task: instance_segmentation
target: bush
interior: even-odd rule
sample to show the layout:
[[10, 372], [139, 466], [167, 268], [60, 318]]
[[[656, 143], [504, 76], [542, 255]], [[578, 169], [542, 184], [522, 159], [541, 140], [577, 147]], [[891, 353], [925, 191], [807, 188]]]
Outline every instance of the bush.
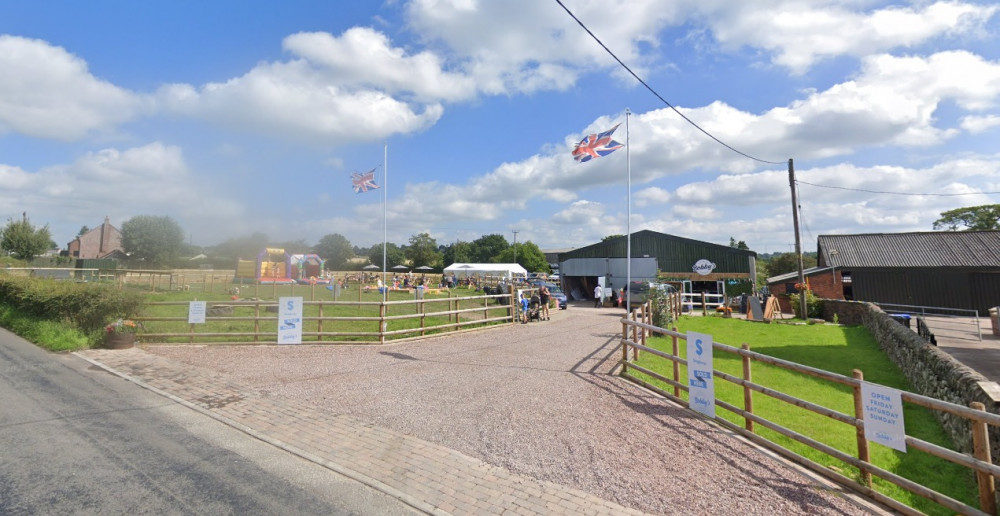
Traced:
[[86, 334], [101, 329], [110, 321], [119, 318], [133, 318], [139, 314], [143, 306], [143, 299], [141, 294], [134, 292], [120, 291], [114, 285], [95, 283], [80, 283], [48, 279], [13, 277], [0, 277], [0, 303], [14, 309], [23, 316], [52, 321], [67, 322]]
[[674, 323], [674, 316], [669, 307], [669, 294], [663, 289], [655, 288], [650, 290], [650, 294], [652, 317], [652, 324], [658, 327], [668, 329]]
[[823, 310], [823, 301], [819, 298], [815, 296], [811, 290], [806, 289], [801, 292], [805, 292], [806, 296], [806, 301], [807, 317], [802, 315], [800, 312], [800, 299], [799, 294], [790, 294], [789, 299], [793, 310], [798, 318], [806, 319], [811, 318], [822, 318]]

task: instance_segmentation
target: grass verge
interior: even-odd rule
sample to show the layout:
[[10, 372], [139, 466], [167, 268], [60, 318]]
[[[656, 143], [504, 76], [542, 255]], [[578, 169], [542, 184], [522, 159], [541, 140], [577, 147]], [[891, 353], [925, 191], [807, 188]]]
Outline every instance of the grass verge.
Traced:
[[12, 307], [0, 305], [0, 325], [23, 338], [49, 351], [64, 352], [90, 348], [97, 342], [98, 336], [89, 336], [80, 330], [67, 323], [44, 320], [22, 314]]
[[[714, 341], [737, 347], [746, 342], [752, 351], [849, 376], [854, 368], [862, 370], [867, 381], [905, 390], [911, 390], [903, 375], [881, 350], [865, 328], [858, 326], [762, 324], [718, 317], [696, 317], [686, 316], [675, 322], [679, 332], [696, 331], [712, 335]], [[973, 506], [978, 506], [975, 478], [971, 470], [913, 449], [902, 453], [874, 443], [870, 445], [871, 463]], [[858, 453], [854, 427], [755, 392], [754, 397], [754, 413], [852, 455]], [[847, 414], [853, 414], [853, 396], [850, 388], [765, 364], [753, 362], [753, 382]], [[907, 435], [950, 448], [954, 447], [929, 409], [906, 404], [903, 411]], [[757, 434], [855, 480], [861, 479], [855, 468], [776, 433], [758, 426]], [[875, 489], [927, 514], [952, 514], [949, 510], [889, 483], [875, 478]], [[717, 351], [714, 356], [714, 369], [742, 377], [742, 362], [739, 356]], [[717, 378], [715, 383], [716, 397], [742, 407], [742, 387]], [[669, 378], [672, 374], [672, 362], [647, 353], [642, 355], [638, 364]], [[654, 338], [649, 341], [650, 346], [670, 353], [672, 345], [668, 338]], [[718, 415], [738, 425], [743, 426], [743, 419], [717, 407]], [[672, 388], [634, 371], [633, 374], [668, 390]], [[685, 379], [688, 371], [682, 365], [680, 378]], [[680, 342], [680, 355], [685, 357], [684, 342]]]

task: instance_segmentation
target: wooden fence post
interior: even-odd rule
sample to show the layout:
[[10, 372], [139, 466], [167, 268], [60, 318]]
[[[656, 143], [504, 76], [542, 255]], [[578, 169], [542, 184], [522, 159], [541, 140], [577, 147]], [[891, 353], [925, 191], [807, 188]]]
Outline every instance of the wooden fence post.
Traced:
[[[979, 491], [980, 507], [982, 511], [991, 514], [997, 514], [995, 480], [989, 472], [976, 471], [977, 482]], [[991, 453], [988, 432], [988, 423], [972, 419], [972, 431], [974, 454], [976, 458], [987, 463], [991, 464]], [[970, 407], [974, 410], [985, 411], [985, 405], [980, 402], [971, 402]]]
[[627, 343], [628, 337], [628, 326], [626, 322], [622, 322], [622, 372], [623, 374], [627, 372], [628, 354], [628, 347]]
[[[674, 396], [678, 398], [680, 397], [680, 388], [676, 385], [679, 381], [680, 375], [680, 368], [679, 363], [675, 360], [672, 361], [673, 369], [673, 379], [675, 383], [674, 388]], [[672, 335], [672, 353], [674, 357], [679, 357], [679, 339], [676, 335]], [[675, 334], [677, 331], [677, 327], [675, 326], [671, 329]]]
[[[324, 301], [321, 300], [318, 306], [318, 311], [317, 330], [318, 334], [323, 332], [323, 322], [324, 312], [323, 314]], [[325, 338], [321, 335], [317, 335], [317, 342], [322, 342]]]
[[385, 344], [385, 331], [387, 330], [387, 326], [385, 318], [386, 314], [386, 305], [384, 301], [379, 305], [379, 340], [380, 344]]
[[701, 300], [703, 316], [707, 316], [707, 302], [706, 293], [703, 291], [701, 294]]
[[260, 302], [258, 298], [254, 305], [254, 342], [259, 341], [260, 323], [259, 325], [260, 315]]
[[[861, 383], [863, 380], [863, 372], [858, 369], [854, 369], [852, 373], [853, 378], [858, 380], [858, 384], [853, 387], [855, 418], [864, 421], [863, 402], [861, 391]], [[856, 426], [856, 435], [858, 454], [858, 458], [866, 463], [870, 463], [870, 456], [868, 443], [863, 426]], [[860, 470], [862, 481], [867, 487], [872, 488], [872, 477], [870, 471], [866, 470]]]
[[[744, 409], [749, 414], [753, 414], [753, 400], [752, 395], [753, 391], [749, 386], [743, 385]], [[751, 360], [749, 356], [745, 355], [741, 355], [743, 368], [743, 380], [751, 383], [752, 379]], [[745, 417], [745, 429], [753, 434], [754, 431], [754, 421], [748, 417]], [[750, 347], [748, 343], [743, 343], [741, 347], [744, 351], [749, 351]]]

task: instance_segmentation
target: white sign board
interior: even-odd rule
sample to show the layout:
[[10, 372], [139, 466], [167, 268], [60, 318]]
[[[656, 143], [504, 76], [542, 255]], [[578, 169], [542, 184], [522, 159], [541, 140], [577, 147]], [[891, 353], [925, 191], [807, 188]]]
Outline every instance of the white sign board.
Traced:
[[200, 324], [206, 322], [207, 305], [207, 301], [191, 301], [189, 304], [188, 323], [193, 324]]
[[278, 309], [278, 344], [301, 344], [302, 340], [302, 329], [303, 297], [280, 297]]
[[864, 433], [867, 440], [878, 443], [902, 452], [906, 452], [904, 414], [899, 390], [862, 381], [861, 390], [863, 405]]
[[713, 348], [711, 335], [694, 332], [687, 332], [686, 350], [689, 390], [689, 408], [712, 418], [715, 418], [715, 403], [713, 373]]
[[713, 272], [716, 267], [716, 264], [706, 259], [700, 259], [693, 265], [692, 270], [700, 275], [704, 276], [709, 274]]

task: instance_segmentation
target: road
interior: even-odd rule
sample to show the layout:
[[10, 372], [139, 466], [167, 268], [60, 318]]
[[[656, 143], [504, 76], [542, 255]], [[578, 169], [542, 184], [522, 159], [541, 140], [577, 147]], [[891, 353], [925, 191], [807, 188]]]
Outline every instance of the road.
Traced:
[[48, 353], [0, 328], [0, 515], [38, 514], [370, 514], [403, 515], [415, 512], [394, 498], [283, 451], [102, 370], [74, 355]]

